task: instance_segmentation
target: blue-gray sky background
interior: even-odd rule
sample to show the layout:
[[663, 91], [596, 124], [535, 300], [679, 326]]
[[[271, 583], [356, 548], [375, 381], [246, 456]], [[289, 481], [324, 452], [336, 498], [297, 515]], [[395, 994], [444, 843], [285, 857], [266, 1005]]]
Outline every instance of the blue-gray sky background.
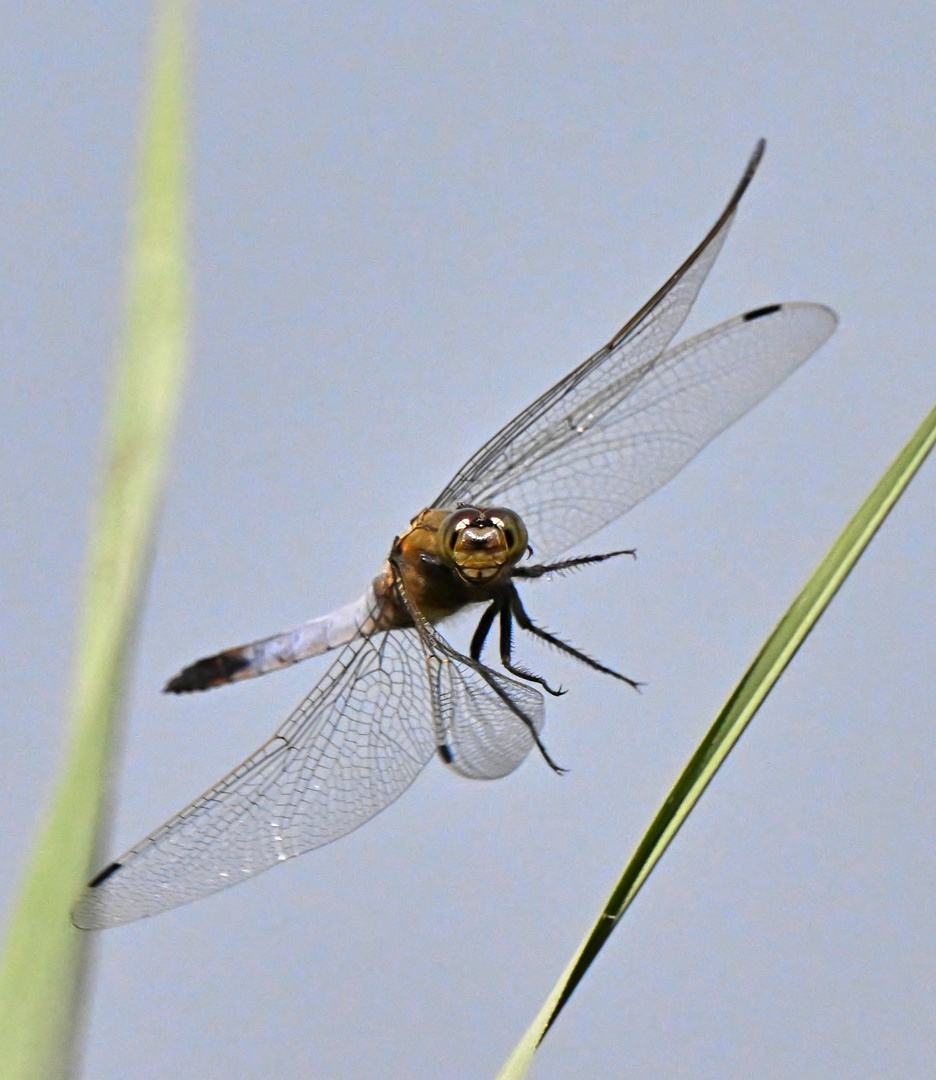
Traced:
[[[759, 135], [769, 151], [686, 330], [780, 299], [818, 299], [840, 312], [841, 329], [811, 363], [666, 488], [588, 546], [637, 546], [641, 557], [528, 589], [530, 612], [580, 646], [649, 684], [642, 695], [524, 644], [524, 658], [572, 688], [549, 708], [548, 747], [571, 772], [558, 779], [535, 758], [497, 784], [462, 782], [434, 761], [402, 800], [353, 836], [209, 900], [102, 936], [85, 1070], [98, 1079], [492, 1077], [580, 939], [667, 789], [764, 637], [936, 397], [933, 309], [936, 191], [932, 4], [602, 3], [203, 3], [195, 15], [192, 112], [193, 356], [131, 693], [111, 855], [137, 840], [255, 748], [320, 675], [324, 661], [192, 700], [161, 697], [163, 679], [196, 656], [286, 627], [358, 596], [399, 530], [486, 436], [611, 335], [693, 248], [722, 207]], [[936, 467], [921, 474], [773, 695], [540, 1051], [534, 1077], [915, 1078], [936, 1070], [934, 1023], [935, 530]], [[8, 910], [58, 763], [88, 514], [120, 309], [121, 265], [150, 11], [147, 3], [9, 4], [0, 16], [0, 275], [0, 500], [0, 619], [6, 684], [0, 720], [0, 906]]]

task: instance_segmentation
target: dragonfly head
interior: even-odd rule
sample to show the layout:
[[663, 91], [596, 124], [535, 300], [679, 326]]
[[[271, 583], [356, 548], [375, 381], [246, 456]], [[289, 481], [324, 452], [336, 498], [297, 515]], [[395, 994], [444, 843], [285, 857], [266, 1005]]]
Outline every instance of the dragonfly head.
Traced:
[[528, 536], [526, 528], [519, 516], [511, 510], [499, 508], [460, 507], [445, 518], [438, 530], [438, 553], [440, 558], [470, 582], [483, 582], [494, 578], [503, 567], [515, 564], [527, 550]]

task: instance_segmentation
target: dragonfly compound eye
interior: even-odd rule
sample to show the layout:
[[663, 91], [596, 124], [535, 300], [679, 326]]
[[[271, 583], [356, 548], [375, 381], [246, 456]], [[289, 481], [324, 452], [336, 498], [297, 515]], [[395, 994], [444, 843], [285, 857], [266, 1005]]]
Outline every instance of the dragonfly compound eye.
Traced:
[[517, 562], [526, 552], [528, 545], [528, 535], [527, 530], [521, 518], [514, 511], [504, 508], [491, 508], [483, 511], [485, 516], [499, 531], [503, 536], [507, 546], [506, 557], [505, 561], [510, 564]]

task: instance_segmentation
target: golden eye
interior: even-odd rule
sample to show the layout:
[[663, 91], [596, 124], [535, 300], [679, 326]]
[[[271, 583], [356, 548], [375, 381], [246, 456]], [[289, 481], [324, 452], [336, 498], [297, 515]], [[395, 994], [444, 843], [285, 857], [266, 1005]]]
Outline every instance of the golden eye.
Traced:
[[481, 515], [478, 509], [471, 507], [460, 507], [445, 518], [439, 528], [438, 537], [438, 555], [447, 565], [456, 566], [456, 561], [454, 555], [458, 534], [478, 519]]
[[525, 526], [520, 516], [513, 511], [505, 508], [491, 508], [483, 511], [484, 515], [501, 531], [508, 546], [507, 563], [514, 563], [522, 557], [528, 547], [528, 534]]

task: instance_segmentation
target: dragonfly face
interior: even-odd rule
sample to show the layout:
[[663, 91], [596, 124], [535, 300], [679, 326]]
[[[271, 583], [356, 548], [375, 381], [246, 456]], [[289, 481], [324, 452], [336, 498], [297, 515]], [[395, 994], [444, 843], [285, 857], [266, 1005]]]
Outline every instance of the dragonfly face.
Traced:
[[[513, 660], [513, 627], [540, 637], [587, 664], [634, 684], [536, 626], [525, 611], [516, 583], [600, 561], [611, 556], [562, 556], [666, 483], [712, 439], [771, 392], [831, 336], [837, 318], [827, 307], [808, 303], [771, 304], [748, 312], [681, 343], [672, 344], [719, 252], [765, 147], [760, 142], [728, 204], [697, 248], [644, 306], [601, 348], [516, 416], [477, 451], [393, 545], [385, 566], [359, 600], [292, 630], [197, 661], [171, 680], [165, 689], [178, 694], [258, 676], [343, 645], [337, 658], [289, 719], [248, 760], [92, 879], [72, 914], [77, 926], [93, 929], [124, 923], [201, 897], [351, 832], [399, 797], [434, 754], [465, 778], [494, 779], [515, 770], [535, 747], [552, 764], [540, 738], [545, 716], [542, 690], [558, 693]], [[467, 655], [455, 650], [436, 629], [444, 619], [472, 603], [486, 603]], [[496, 622], [501, 666], [490, 667], [481, 654]], [[543, 563], [532, 565], [524, 559], [530, 539]]]
[[462, 507], [446, 516], [438, 530], [438, 552], [441, 559], [456, 570], [466, 580], [477, 583], [490, 581], [496, 578], [503, 568], [512, 566], [528, 551], [528, 531], [519, 516], [511, 510], [500, 508], [482, 509], [471, 507]]
[[430, 508], [423, 511], [411, 521], [409, 530], [395, 540], [386, 571], [374, 581], [373, 588], [382, 606], [377, 625], [385, 628], [414, 626], [413, 608], [417, 609], [429, 624], [435, 624], [455, 614], [467, 605], [487, 602], [505, 596], [520, 559], [529, 551], [526, 529], [518, 514], [506, 509], [462, 506], [453, 511]]
[[460, 508], [456, 511], [428, 508], [412, 519], [408, 530], [394, 541], [387, 567], [372, 585], [382, 605], [379, 625], [389, 627], [410, 627], [415, 623], [398, 584], [402, 581], [410, 606], [418, 609], [429, 623], [434, 625], [455, 614], [467, 605], [487, 601], [510, 579], [510, 570], [517, 557], [509, 560], [510, 546], [502, 531], [481, 511], [471, 508]]

